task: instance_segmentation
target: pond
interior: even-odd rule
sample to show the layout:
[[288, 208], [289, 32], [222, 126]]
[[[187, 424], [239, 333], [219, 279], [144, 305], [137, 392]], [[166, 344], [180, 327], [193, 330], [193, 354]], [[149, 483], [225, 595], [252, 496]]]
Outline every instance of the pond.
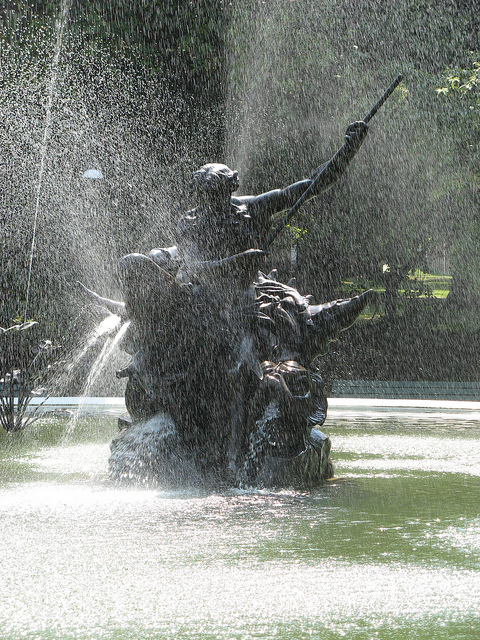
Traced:
[[336, 478], [312, 492], [229, 490], [214, 493], [188, 489], [172, 492], [148, 488], [118, 488], [109, 484], [106, 473], [110, 439], [117, 433], [116, 416], [44, 417], [26, 432], [16, 436], [0, 435], [0, 529], [2, 544], [0, 571], [0, 637], [8, 639], [209, 639], [279, 638], [284, 639], [472, 639], [480, 627], [480, 412], [459, 410], [455, 412], [357, 409], [333, 406], [324, 429], [331, 436]]

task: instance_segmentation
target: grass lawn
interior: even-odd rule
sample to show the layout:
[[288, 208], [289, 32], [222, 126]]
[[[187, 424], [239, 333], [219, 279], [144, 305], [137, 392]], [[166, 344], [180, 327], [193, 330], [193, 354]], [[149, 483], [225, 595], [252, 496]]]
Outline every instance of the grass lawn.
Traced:
[[[450, 289], [452, 277], [447, 275], [436, 275], [425, 273], [419, 270], [418, 270], [408, 278], [413, 282], [417, 281], [417, 282], [428, 290], [434, 298], [446, 298]], [[418, 297], [425, 297], [424, 294]]]
[[[408, 278], [412, 286], [412, 291], [418, 290], [418, 293], [414, 296], [423, 298], [427, 297], [442, 298], [446, 298], [450, 289], [452, 277], [447, 275], [437, 275], [425, 273], [418, 270], [413, 274], [409, 275]], [[368, 281], [362, 282], [363, 281], [343, 280], [338, 290], [339, 297], [351, 297], [371, 288], [380, 294], [385, 292], [385, 288]], [[400, 296], [405, 295], [405, 289], [399, 289]]]
[[[408, 297], [410, 299], [445, 299], [449, 293], [452, 277], [447, 275], [441, 275], [429, 274], [418, 270], [408, 276], [411, 286], [410, 291], [403, 289], [399, 289], [398, 308], [398, 312], [402, 314], [403, 306], [402, 302]], [[379, 294], [379, 298], [373, 303], [367, 306], [359, 317], [359, 320], [378, 320], [383, 316], [384, 312], [381, 296], [386, 289], [371, 282], [364, 282], [349, 280], [344, 280], [338, 290], [338, 298], [344, 298], [351, 297], [360, 293], [368, 289], [372, 288]]]

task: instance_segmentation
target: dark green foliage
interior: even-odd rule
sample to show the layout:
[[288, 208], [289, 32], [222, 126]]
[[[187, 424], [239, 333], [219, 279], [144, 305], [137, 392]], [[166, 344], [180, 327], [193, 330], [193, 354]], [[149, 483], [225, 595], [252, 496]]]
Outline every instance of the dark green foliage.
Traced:
[[195, 95], [201, 104], [210, 104], [212, 100], [222, 95], [224, 88], [224, 57], [225, 53], [224, 42], [229, 4], [220, 0], [196, 0], [189, 2], [174, 0], [132, 2], [128, 0], [93, 0], [87, 3], [73, 0], [70, 12], [75, 31], [81, 34], [85, 44], [103, 42], [115, 56], [119, 54], [134, 61], [136, 65], [143, 65], [158, 71], [169, 80], [170, 87], [176, 91], [180, 89]]
[[366, 64], [383, 64], [387, 59], [402, 65], [412, 65], [416, 68], [434, 74], [441, 73], [447, 66], [464, 64], [466, 54], [480, 49], [480, 16], [478, 0], [417, 0], [406, 2], [398, 2], [394, 0], [337, 0], [335, 4], [339, 21], [343, 28], [339, 31], [347, 38], [339, 38], [343, 46], [349, 41], [356, 45]]

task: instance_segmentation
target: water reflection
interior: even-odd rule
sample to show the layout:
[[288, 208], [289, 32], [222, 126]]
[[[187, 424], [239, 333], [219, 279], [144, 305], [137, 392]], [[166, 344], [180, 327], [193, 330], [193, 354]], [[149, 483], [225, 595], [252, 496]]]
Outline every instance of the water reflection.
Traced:
[[479, 429], [474, 420], [468, 425], [447, 419], [433, 423], [430, 419], [397, 417], [372, 421], [357, 415], [354, 420], [332, 419], [329, 423], [337, 478], [313, 492], [229, 490], [217, 493], [187, 490], [169, 493], [145, 488], [119, 489], [109, 485], [105, 473], [113, 421], [107, 425], [81, 423], [69, 445], [61, 445], [63, 425], [44, 425], [47, 431], [3, 449], [0, 489], [0, 533], [4, 542], [0, 572], [0, 636], [7, 638], [95, 638], [341, 638], [470, 638], [480, 622], [480, 600]]

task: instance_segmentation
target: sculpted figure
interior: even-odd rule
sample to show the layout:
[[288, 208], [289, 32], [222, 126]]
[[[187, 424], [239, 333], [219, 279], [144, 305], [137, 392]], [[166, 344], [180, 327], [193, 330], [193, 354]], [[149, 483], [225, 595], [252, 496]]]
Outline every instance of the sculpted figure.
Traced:
[[239, 185], [237, 172], [221, 164], [206, 164], [194, 174], [193, 183], [197, 205], [178, 222], [176, 247], [153, 249], [148, 256], [133, 253], [118, 261], [118, 274], [125, 295], [122, 302], [107, 300], [87, 290], [93, 299], [109, 310], [130, 318], [130, 327], [123, 346], [132, 356], [132, 363], [116, 375], [128, 377], [125, 399], [133, 424], [112, 441], [109, 466], [112, 479], [156, 480], [164, 485], [206, 481], [261, 485], [309, 485], [334, 474], [329, 459], [330, 441], [319, 429], [326, 417], [327, 406], [322, 379], [312, 363], [344, 329], [352, 324], [374, 293], [370, 291], [351, 299], [315, 304], [296, 290], [294, 282], [279, 283], [275, 271], [267, 275], [258, 270], [263, 256], [273, 237], [269, 233], [273, 216], [289, 209], [286, 222], [304, 202], [324, 192], [339, 179], [365, 139], [369, 122], [403, 79], [399, 75], [362, 121], [353, 123], [347, 129], [344, 143], [331, 160], [320, 167], [307, 179], [255, 196], [234, 196]]
[[294, 206], [308, 188], [308, 199], [320, 195], [339, 179], [365, 139], [368, 127], [364, 121], [349, 125], [343, 145], [330, 161], [318, 168], [308, 179], [255, 196], [234, 196], [239, 185], [238, 173], [221, 164], [205, 164], [192, 177], [197, 206], [180, 219], [177, 229], [177, 246], [152, 250], [149, 255], [131, 254], [118, 261], [118, 274], [124, 290], [124, 304], [104, 299], [104, 307], [124, 313], [132, 322], [123, 348], [134, 356], [131, 364], [116, 375], [128, 377], [125, 399], [134, 425], [114, 439], [110, 464], [112, 478], [135, 476], [134, 467], [166, 483], [179, 483], [178, 470], [193, 469], [201, 475], [235, 483], [280, 484], [316, 481], [333, 473], [328, 461], [329, 441], [318, 429], [326, 418], [327, 404], [320, 375], [309, 367], [312, 359], [327, 348], [329, 342], [353, 322], [370, 298], [369, 292], [354, 299], [314, 305], [291, 284], [278, 283], [275, 272], [268, 275], [258, 272], [273, 216]]
[[368, 131], [368, 125], [363, 122], [355, 122], [347, 128], [344, 144], [331, 160], [320, 167], [308, 178], [281, 189], [277, 189], [255, 196], [237, 196], [231, 195], [239, 188], [238, 173], [221, 164], [208, 164], [200, 168], [193, 176], [193, 185], [198, 205], [181, 219], [178, 225], [178, 245], [186, 261], [218, 260], [254, 248], [260, 248], [264, 244], [274, 215], [291, 208], [316, 178], [321, 174], [309, 196], [309, 199], [319, 195], [332, 186], [341, 176], [361, 145]]
[[[316, 169], [311, 177], [281, 189], [277, 189], [255, 196], [233, 196], [239, 186], [238, 173], [221, 164], [207, 164], [194, 173], [192, 183], [197, 206], [181, 218], [177, 226], [177, 247], [153, 249], [148, 256], [132, 254], [123, 258], [118, 265], [118, 273], [124, 289], [128, 316], [135, 321], [139, 314], [139, 325], [144, 325], [147, 316], [151, 318], [158, 316], [158, 305], [165, 307], [165, 299], [172, 291], [166, 271], [175, 277], [178, 283], [189, 284], [212, 279], [212, 271], [219, 279], [224, 274], [230, 274], [229, 289], [245, 288], [252, 280], [260, 263], [260, 249], [265, 242], [274, 216], [280, 212], [290, 209], [314, 182], [314, 188], [310, 191], [308, 200], [328, 190], [341, 176], [357, 152], [367, 134], [368, 125], [361, 121], [348, 125], [344, 143], [330, 161]], [[258, 252], [251, 251], [241, 259], [239, 254], [254, 249]], [[221, 261], [238, 255], [235, 261]], [[151, 262], [160, 267], [163, 271], [155, 270]], [[152, 329], [147, 327], [147, 333]]]

